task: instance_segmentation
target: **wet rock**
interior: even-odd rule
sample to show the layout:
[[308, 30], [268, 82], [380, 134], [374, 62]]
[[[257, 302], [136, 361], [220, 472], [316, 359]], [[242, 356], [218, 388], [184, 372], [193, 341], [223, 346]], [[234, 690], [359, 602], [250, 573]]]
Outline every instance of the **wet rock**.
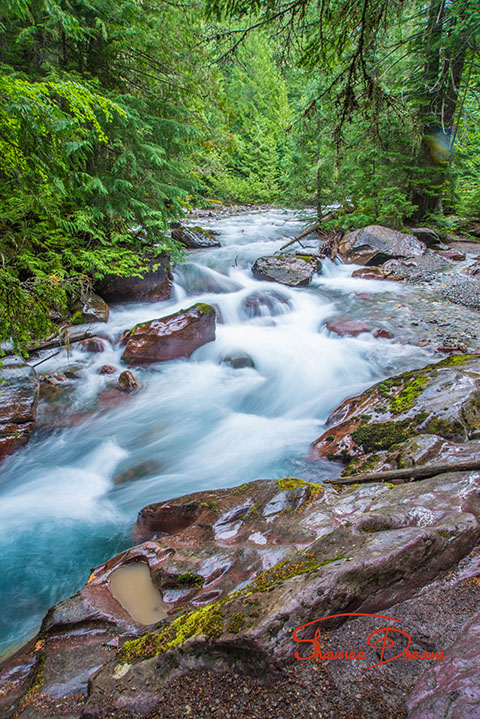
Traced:
[[438, 352], [446, 354], [463, 354], [467, 352], [467, 346], [463, 343], [458, 343], [456, 344], [444, 344], [436, 348]]
[[[443, 608], [456, 598], [451, 587], [465, 586], [464, 577], [472, 576], [475, 547], [480, 538], [480, 474], [456, 472], [393, 488], [380, 484], [350, 487], [339, 493], [332, 487], [310, 484], [297, 479], [261, 480], [230, 489], [196, 493], [144, 508], [139, 517], [139, 530], [151, 538], [94, 569], [85, 587], [71, 599], [58, 603], [45, 617], [41, 634], [0, 669], [0, 703], [9, 707], [6, 719], [19, 708], [36, 711], [49, 706], [51, 719], [62, 714], [65, 700], [76, 701], [76, 716], [101, 717], [132, 711], [138, 718], [160, 709], [175, 678], [203, 669], [224, 673], [223, 682], [242, 673], [263, 678], [295, 662], [295, 653], [308, 654], [312, 647], [292, 640], [295, 628], [325, 616], [345, 612], [386, 613], [399, 619], [416, 641], [426, 601], [429, 627], [437, 618], [434, 608], [437, 595], [447, 597], [439, 606], [441, 622], [451, 638], [476, 609], [471, 594], [451, 617]], [[351, 645], [363, 649], [366, 637], [379, 626], [342, 621], [326, 627], [336, 649]], [[136, 607], [135, 592], [143, 592], [145, 581], [161, 598], [155, 615], [164, 617], [161, 623], [145, 624], [128, 613]], [[150, 571], [137, 583], [133, 582], [128, 607], [118, 600], [112, 576], [137, 563]], [[425, 665], [409, 663], [407, 673], [412, 687]], [[354, 672], [354, 662], [332, 662], [332, 671]], [[391, 691], [404, 701], [406, 687], [393, 681]], [[335, 695], [340, 697], [351, 680], [336, 684]], [[366, 668], [377, 655], [373, 650], [359, 670]], [[447, 583], [442, 584], [443, 574], [457, 572]], [[453, 687], [463, 693], [461, 681]]]
[[96, 337], [92, 337], [81, 341], [79, 344], [88, 352], [93, 353], [100, 353], [105, 351], [105, 343], [100, 338]]
[[[150, 270], [145, 272], [141, 277], [136, 276], [124, 277], [112, 274], [106, 276], [101, 280], [95, 280], [95, 289], [108, 302], [117, 302], [134, 301], [155, 302], [167, 299], [171, 296], [172, 280], [170, 269], [170, 257], [164, 252], [161, 256], [150, 262]], [[154, 264], [159, 264], [158, 269], [153, 269]]]
[[221, 244], [212, 233], [197, 226], [195, 227], [184, 227], [180, 226], [173, 229], [171, 233], [172, 238], [180, 243], [189, 249], [202, 249], [212, 247], [219, 247]]
[[109, 315], [109, 308], [104, 299], [95, 293], [91, 293], [87, 299], [78, 302], [74, 308], [72, 316], [72, 324], [79, 324], [101, 322], [107, 322]]
[[422, 675], [408, 699], [408, 719], [435, 719], [447, 716], [451, 719], [477, 719], [479, 715], [480, 697], [480, 686], [478, 680], [480, 673], [480, 611], [469, 621], [445, 652], [445, 660], [434, 664]]
[[372, 333], [375, 338], [392, 339], [393, 337], [392, 333], [388, 330], [385, 328], [376, 328]]
[[121, 373], [118, 379], [118, 386], [121, 391], [126, 392], [132, 392], [136, 391], [140, 388], [140, 384], [134, 374], [131, 371], [127, 370]]
[[469, 276], [478, 278], [480, 275], [480, 261], [478, 260], [474, 262], [474, 263], [463, 269], [463, 272]]
[[440, 238], [434, 229], [429, 228], [421, 227], [419, 228], [409, 228], [409, 232], [423, 242], [427, 247], [431, 247], [440, 244]]
[[357, 270], [352, 273], [352, 277], [356, 277], [364, 279], [385, 280], [385, 274], [380, 267], [371, 266], [373, 267], [363, 267]]
[[346, 317], [338, 317], [327, 321], [326, 326], [329, 331], [341, 336], [352, 336], [354, 337], [365, 332], [370, 332], [370, 328], [366, 323], [359, 321], [350, 319]]
[[438, 255], [452, 261], [463, 261], [466, 259], [466, 255], [458, 250], [454, 249], [448, 249], [450, 250], [438, 251]]
[[246, 316], [251, 318], [267, 316], [273, 316], [285, 313], [290, 309], [290, 299], [279, 292], [273, 290], [268, 292], [253, 292], [243, 299], [241, 305], [241, 309]]
[[387, 260], [393, 258], [419, 256], [424, 254], [426, 247], [424, 243], [419, 240], [413, 235], [406, 234], [376, 224], [347, 233], [339, 240], [338, 247], [339, 252], [346, 262], [360, 264], [369, 266], [373, 265], [378, 266]]
[[230, 365], [233, 369], [251, 368], [255, 368], [255, 363], [249, 355], [243, 354], [232, 354], [225, 357], [222, 361], [222, 363]]
[[98, 373], [104, 375], [110, 375], [115, 374], [119, 371], [115, 366], [111, 365], [103, 365], [99, 368]]
[[171, 315], [140, 324], [133, 328], [128, 335], [122, 360], [131, 365], [143, 365], [185, 357], [189, 357], [197, 348], [215, 339], [215, 330], [216, 318], [214, 308], [209, 305], [198, 303], [188, 309], [179, 311]]
[[404, 443], [421, 435], [429, 435], [446, 440], [454, 444], [444, 446], [443, 458], [459, 455], [458, 445], [466, 445], [466, 456], [470, 455], [472, 448], [470, 441], [480, 426], [480, 360], [478, 355], [463, 355], [451, 357], [435, 364], [385, 380], [355, 397], [346, 400], [328, 418], [326, 432], [311, 445], [310, 459], [322, 458], [335, 459], [348, 464], [344, 475], [390, 468], [402, 467], [401, 449]]
[[20, 447], [27, 443], [34, 429], [39, 392], [39, 386], [34, 369], [23, 362], [21, 358], [13, 356], [2, 358], [3, 366], [0, 367], [0, 379], [4, 381], [0, 382], [0, 461], [5, 457], [13, 453]]
[[281, 254], [274, 256], [267, 256], [257, 259], [252, 268], [252, 273], [257, 279], [276, 282], [292, 287], [305, 286], [310, 284], [314, 273], [318, 271], [320, 264], [317, 258], [305, 255], [300, 256], [296, 255]]

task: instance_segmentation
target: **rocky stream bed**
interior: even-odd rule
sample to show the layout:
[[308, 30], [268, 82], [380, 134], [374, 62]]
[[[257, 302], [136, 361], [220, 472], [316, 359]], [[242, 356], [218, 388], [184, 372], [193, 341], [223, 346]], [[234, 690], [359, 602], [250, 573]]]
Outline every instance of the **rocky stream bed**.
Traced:
[[[0, 715], [6, 719], [196, 718], [285, 719], [302, 717], [456, 719], [480, 718], [480, 439], [479, 246], [470, 237], [446, 242], [424, 227], [406, 234], [374, 226], [325, 241], [313, 235], [283, 251], [282, 246], [300, 232], [305, 222], [292, 212], [266, 209], [197, 218], [204, 228], [172, 228], [190, 251], [187, 263], [171, 268], [167, 258], [143, 280], [107, 277], [76, 311], [68, 350], [44, 347], [28, 360], [7, 356], [2, 372], [0, 518], [3, 663], [0, 667]], [[353, 651], [357, 658], [334, 658], [335, 653]]]

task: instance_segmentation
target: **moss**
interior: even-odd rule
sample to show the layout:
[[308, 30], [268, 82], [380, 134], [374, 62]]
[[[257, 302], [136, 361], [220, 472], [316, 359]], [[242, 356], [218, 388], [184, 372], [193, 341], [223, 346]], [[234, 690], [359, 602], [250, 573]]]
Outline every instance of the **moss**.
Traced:
[[45, 655], [40, 654], [36, 665], [34, 674], [28, 690], [25, 696], [31, 695], [40, 691], [43, 686], [45, 679], [44, 673], [45, 665]]
[[369, 425], [362, 426], [352, 432], [351, 436], [355, 443], [363, 448], [367, 453], [385, 450], [389, 449], [393, 445], [405, 441], [411, 434], [411, 429], [412, 421], [408, 419], [399, 422], [391, 421], [380, 423], [373, 423]]
[[240, 492], [248, 488], [249, 484], [250, 483], [244, 483], [240, 485], [231, 489], [230, 491], [233, 492]]
[[307, 482], [301, 479], [295, 478], [282, 478], [277, 481], [277, 485], [279, 489], [283, 491], [287, 491], [295, 489], [299, 487], [308, 487], [310, 490], [310, 495], [309, 500], [313, 500], [321, 494], [323, 493], [324, 489], [322, 485], [313, 483]]
[[259, 575], [254, 581], [252, 586], [255, 591], [268, 591], [278, 584], [288, 579], [315, 571], [321, 567], [344, 558], [343, 554], [317, 562], [314, 554], [306, 554], [304, 559], [295, 561], [285, 560]]
[[205, 583], [205, 578], [198, 574], [190, 572], [187, 572], [182, 574], [177, 577], [177, 582], [182, 585], [190, 585], [201, 586]]
[[206, 230], [199, 226], [193, 226], [195, 227], [187, 228], [187, 229], [206, 236], [210, 238], [215, 239], [214, 235]]
[[77, 310], [77, 311], [73, 313], [71, 320], [73, 325], [76, 325], [83, 324], [84, 320], [83, 319], [83, 313], [79, 310]]
[[228, 632], [236, 634], [240, 632], [245, 624], [245, 620], [244, 616], [241, 612], [237, 612], [231, 619], [227, 627]]
[[[316, 258], [309, 255], [297, 255], [299, 258], [311, 264], [317, 264], [317, 260]], [[291, 255], [285, 255], [283, 256], [291, 257]]]
[[222, 600], [206, 607], [188, 613], [177, 618], [166, 628], [157, 632], [148, 633], [137, 639], [125, 642], [118, 656], [119, 660], [128, 663], [132, 663], [161, 654], [172, 648], [181, 644], [191, 637], [203, 634], [209, 638], [218, 638], [223, 632], [223, 616], [219, 609], [226, 600]]
[[[197, 303], [190, 309], [195, 309], [201, 314], [208, 314], [216, 311], [214, 309], [211, 305], [204, 303]], [[187, 310], [181, 310], [184, 312]]]
[[437, 435], [448, 439], [452, 439], [465, 436], [465, 430], [461, 422], [455, 419], [451, 419], [436, 417], [429, 421], [425, 428], [427, 433]]
[[342, 473], [342, 476], [348, 476], [366, 472], [374, 468], [378, 458], [378, 457], [375, 453], [365, 461], [361, 463], [359, 458], [352, 460], [347, 466]]
[[478, 359], [479, 355], [477, 354], [464, 354], [462, 355], [453, 355], [435, 364], [428, 366], [431, 367], [446, 367], [457, 366], [461, 365], [470, 360], [474, 359]]
[[451, 530], [445, 530], [441, 529], [437, 531], [439, 532], [438, 533], [441, 537], [449, 539], [450, 538], [454, 536], [455, 536], [455, 531]]
[[430, 378], [422, 374], [418, 374], [410, 381], [406, 383], [400, 393], [390, 400], [389, 405], [390, 410], [395, 414], [403, 413], [409, 410], [414, 406], [416, 399], [420, 396], [427, 385]]

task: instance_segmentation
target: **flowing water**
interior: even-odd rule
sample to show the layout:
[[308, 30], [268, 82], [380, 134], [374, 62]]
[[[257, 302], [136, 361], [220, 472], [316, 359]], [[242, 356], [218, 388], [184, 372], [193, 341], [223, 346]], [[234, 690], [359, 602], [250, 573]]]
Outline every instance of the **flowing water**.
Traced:
[[[413, 346], [373, 338], [372, 334], [341, 338], [326, 331], [325, 320], [338, 314], [379, 319], [377, 324], [388, 327], [397, 320], [400, 294], [407, 291], [398, 284], [351, 278], [354, 267], [327, 262], [308, 288], [294, 289], [253, 279], [249, 268], [258, 256], [275, 253], [287, 239], [298, 234], [305, 225], [293, 211], [269, 210], [205, 221], [220, 232], [221, 248], [191, 252], [187, 263], [176, 267], [174, 295], [168, 302], [119, 305], [113, 308], [108, 324], [98, 326], [113, 339], [139, 322], [163, 316], [199, 301], [214, 304], [223, 322], [217, 324], [217, 340], [198, 349], [191, 358], [134, 370], [143, 388], [137, 394], [121, 395], [121, 404], [112, 404], [111, 396], [119, 393], [107, 388], [113, 377], [97, 374], [101, 364], [120, 365], [121, 348], [107, 341], [105, 353], [89, 354], [75, 345], [39, 366], [43, 373], [63, 372], [69, 366], [79, 378], [39, 407], [39, 426], [30, 443], [2, 465], [0, 483], [0, 653], [32, 636], [49, 606], [79, 590], [88, 577], [90, 569], [131, 544], [131, 529], [139, 509], [148, 503], [203, 489], [233, 486], [253, 479], [298, 476], [318, 481], [338, 473], [339, 468], [329, 462], [306, 462], [310, 443], [322, 433], [327, 415], [344, 399], [389, 374], [425, 363], [426, 353]], [[246, 355], [255, 367], [234, 368], [224, 359]], [[368, 293], [370, 300], [358, 298], [357, 293]]]

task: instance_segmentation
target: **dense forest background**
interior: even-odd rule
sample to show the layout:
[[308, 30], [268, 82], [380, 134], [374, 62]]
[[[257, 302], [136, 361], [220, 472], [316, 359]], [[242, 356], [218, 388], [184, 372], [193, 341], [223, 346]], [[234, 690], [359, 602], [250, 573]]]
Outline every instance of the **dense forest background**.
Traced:
[[177, 259], [180, 251], [170, 237], [169, 224], [191, 207], [220, 203], [272, 203], [293, 206], [315, 206], [320, 217], [333, 202], [339, 205], [332, 222], [345, 229], [375, 222], [401, 228], [414, 221], [454, 230], [459, 220], [480, 215], [480, 66], [478, 62], [480, 11], [478, 0], [235, 0], [221, 1], [141, 0], [0, 0], [0, 338], [21, 347], [52, 330], [52, 307], [59, 311], [88, 288], [91, 279], [108, 273], [133, 274], [155, 265], [155, 258], [166, 249]]

